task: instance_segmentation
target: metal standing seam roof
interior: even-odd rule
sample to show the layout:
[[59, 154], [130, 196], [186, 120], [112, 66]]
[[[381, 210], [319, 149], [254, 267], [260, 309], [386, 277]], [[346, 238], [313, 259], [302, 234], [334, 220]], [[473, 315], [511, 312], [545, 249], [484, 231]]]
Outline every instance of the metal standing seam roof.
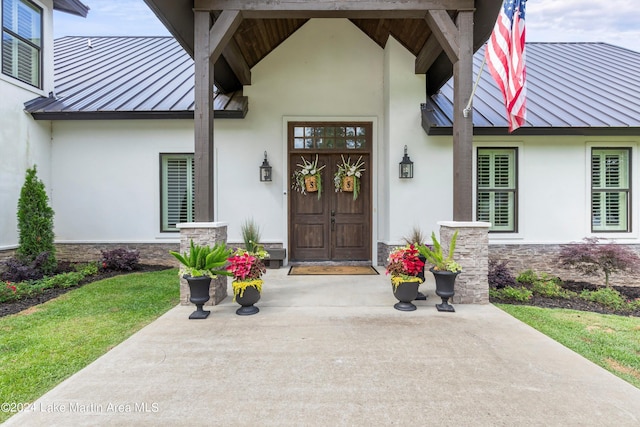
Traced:
[[[194, 106], [194, 62], [173, 37], [65, 37], [55, 40], [55, 94], [26, 102], [25, 107], [36, 119], [48, 120], [73, 119], [192, 118]], [[527, 124], [514, 133], [523, 134], [640, 134], [640, 53], [604, 43], [528, 43], [526, 48], [527, 60]], [[507, 135], [507, 124], [502, 96], [485, 65], [473, 102], [474, 134]], [[453, 84], [452, 79], [422, 106], [423, 127], [431, 135], [451, 135], [453, 123]], [[215, 95], [214, 105], [216, 117], [245, 117], [249, 101], [239, 92]], [[474, 79], [482, 63], [484, 47], [474, 55]]]
[[[599, 134], [640, 135], [640, 53], [605, 43], [526, 43], [527, 90], [527, 124], [513, 134]], [[507, 133], [508, 124], [502, 95], [485, 64], [473, 101], [473, 114], [474, 134], [502, 135]], [[451, 135], [453, 123], [453, 81], [451, 80], [423, 105], [423, 126], [429, 134]], [[484, 46], [474, 56], [474, 83], [484, 57]]]
[[[194, 62], [173, 37], [64, 37], [54, 41], [54, 77], [55, 93], [26, 102], [25, 109], [36, 119], [48, 120], [57, 119], [114, 119], [169, 118], [193, 118], [194, 106]], [[240, 91], [227, 94], [216, 94], [214, 101], [215, 116], [223, 118], [241, 118], [247, 114], [247, 99]]]

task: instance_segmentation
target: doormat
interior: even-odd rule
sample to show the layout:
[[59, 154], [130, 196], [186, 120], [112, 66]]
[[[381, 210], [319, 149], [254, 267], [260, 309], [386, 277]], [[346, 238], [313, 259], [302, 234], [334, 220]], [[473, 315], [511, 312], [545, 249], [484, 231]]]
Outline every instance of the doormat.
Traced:
[[312, 265], [302, 265], [300, 266], [292, 266], [289, 271], [288, 275], [375, 275], [380, 274], [371, 266], [328, 265], [320, 265], [316, 266]]

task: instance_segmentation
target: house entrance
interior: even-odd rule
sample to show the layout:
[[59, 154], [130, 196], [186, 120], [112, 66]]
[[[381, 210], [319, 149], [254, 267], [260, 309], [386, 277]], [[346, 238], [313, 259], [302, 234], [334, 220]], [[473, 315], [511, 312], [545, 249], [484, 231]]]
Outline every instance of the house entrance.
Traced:
[[[321, 184], [317, 190], [301, 192], [290, 190], [289, 205], [289, 259], [294, 262], [317, 261], [371, 261], [371, 166], [372, 122], [305, 122], [303, 123], [289, 123], [288, 132], [290, 188], [293, 183], [292, 175], [295, 170], [300, 170], [305, 161], [315, 163], [320, 168]], [[335, 191], [334, 177], [344, 160], [353, 164], [359, 161], [364, 171], [359, 179], [359, 191], [356, 199], [351, 191]]]

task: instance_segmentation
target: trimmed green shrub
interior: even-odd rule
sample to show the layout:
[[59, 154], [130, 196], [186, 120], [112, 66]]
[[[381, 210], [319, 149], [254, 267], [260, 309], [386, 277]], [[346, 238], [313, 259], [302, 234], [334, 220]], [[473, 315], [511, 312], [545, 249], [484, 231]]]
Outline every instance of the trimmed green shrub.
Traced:
[[49, 200], [43, 182], [37, 178], [35, 164], [34, 167], [27, 170], [25, 181], [21, 190], [18, 206], [19, 247], [16, 252], [16, 256], [24, 265], [28, 265], [35, 261], [40, 254], [47, 253], [47, 257], [40, 265], [43, 274], [50, 274], [54, 272], [57, 266], [53, 226], [54, 211], [49, 205]]
[[512, 301], [525, 302], [531, 299], [533, 295], [532, 291], [523, 287], [515, 287], [507, 286], [500, 289], [489, 289], [489, 295], [494, 298], [501, 300]]
[[616, 309], [620, 309], [626, 306], [627, 304], [623, 296], [616, 290], [612, 288], [601, 288], [595, 291], [591, 291], [585, 290], [580, 293], [580, 297], [586, 300], [598, 303], [610, 308]]
[[546, 297], [568, 298], [576, 293], [563, 289], [558, 278], [549, 275], [545, 273], [541, 273], [538, 279], [532, 283], [531, 288], [534, 294]]
[[538, 276], [533, 270], [529, 269], [519, 274], [516, 278], [516, 282], [520, 284], [533, 284], [537, 279], [538, 281]]
[[81, 273], [85, 276], [91, 276], [97, 274], [99, 270], [98, 265], [96, 262], [91, 262], [87, 264], [80, 264], [75, 266], [74, 270]]
[[66, 272], [68, 273], [63, 273], [53, 276], [45, 278], [39, 281], [40, 285], [45, 289], [52, 288], [65, 288], [77, 285], [86, 276], [80, 272]]

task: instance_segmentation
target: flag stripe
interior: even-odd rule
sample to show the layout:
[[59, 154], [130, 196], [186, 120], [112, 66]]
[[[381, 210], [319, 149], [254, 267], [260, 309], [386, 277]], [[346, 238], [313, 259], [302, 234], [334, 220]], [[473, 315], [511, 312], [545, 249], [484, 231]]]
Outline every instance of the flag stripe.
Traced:
[[490, 72], [503, 95], [509, 126], [509, 133], [513, 131], [524, 124], [526, 119], [526, 68], [525, 61], [526, 57], [525, 50], [525, 10], [526, 0], [505, 0], [486, 48], [485, 55]]

